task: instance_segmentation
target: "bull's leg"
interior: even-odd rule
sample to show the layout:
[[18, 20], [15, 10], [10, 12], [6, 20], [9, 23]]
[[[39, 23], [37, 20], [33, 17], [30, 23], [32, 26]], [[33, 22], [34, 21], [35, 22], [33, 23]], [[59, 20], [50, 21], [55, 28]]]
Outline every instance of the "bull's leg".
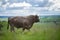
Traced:
[[25, 29], [26, 28], [23, 28], [23, 33]]
[[14, 31], [15, 33], [14, 26], [13, 25], [9, 25], [12, 27], [10, 27], [10, 31], [13, 32]]
[[0, 30], [1, 32], [1, 28], [0, 26]]
[[30, 31], [29, 27], [28, 29], [27, 27], [28, 33]]
[[15, 32], [13, 27], [10, 27], [10, 31], [13, 32], [14, 31]]
[[29, 29], [33, 26], [31, 25], [30, 25], [25, 28], [29, 31], [31, 30]]
[[21, 33], [24, 34], [25, 27], [24, 29], [23, 27]]

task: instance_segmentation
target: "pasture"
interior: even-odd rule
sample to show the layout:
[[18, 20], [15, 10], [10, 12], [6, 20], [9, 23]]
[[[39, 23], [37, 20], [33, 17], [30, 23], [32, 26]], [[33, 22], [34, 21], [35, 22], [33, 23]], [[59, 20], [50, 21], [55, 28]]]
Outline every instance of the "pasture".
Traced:
[[42, 23], [38, 22], [40, 23], [35, 23], [31, 29], [29, 30], [31, 31], [24, 30], [26, 31], [22, 32], [22, 29], [16, 29], [15, 27], [15, 32], [11, 32], [8, 30], [7, 29], [7, 23], [8, 25], [7, 21], [5, 22], [0, 22], [2, 23], [4, 27], [3, 27], [1, 32], [0, 30], [0, 40], [60, 40], [60, 24], [57, 25], [52, 22], [46, 23]]

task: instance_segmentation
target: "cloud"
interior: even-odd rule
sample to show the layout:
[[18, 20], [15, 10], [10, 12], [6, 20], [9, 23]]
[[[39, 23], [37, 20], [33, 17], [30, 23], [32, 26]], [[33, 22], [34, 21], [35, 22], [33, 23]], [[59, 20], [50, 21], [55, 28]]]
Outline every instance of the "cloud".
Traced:
[[36, 10], [32, 11], [34, 10], [29, 10], [25, 9], [27, 10], [23, 9], [25, 10], [12, 10], [5, 12], [7, 13], [3, 12], [5, 13], [3, 14], [4, 13], [0, 14], [0, 16], [25, 16], [32, 15], [36, 15], [36, 14], [40, 16], [43, 16], [48, 15], [46, 16], [55, 15], [60, 15], [60, 13], [58, 12], [52, 11], [46, 12], [42, 11], [44, 12], [39, 11], [38, 13], [38, 10], [34, 11]]
[[[46, 3], [44, 7], [40, 7], [44, 10], [47, 9], [49, 11], [60, 11], [60, 0], [50, 0], [46, 1], [47, 3], [47, 5]], [[41, 6], [44, 5], [43, 3]], [[38, 6], [40, 5], [35, 5]]]
[[5, 0], [7, 2], [10, 0]]
[[4, 5], [1, 6], [5, 9], [6, 9], [6, 8], [9, 4], [9, 2], [8, 2]]
[[0, 7], [2, 4], [2, 2], [0, 2]]
[[37, 2], [43, 2], [45, 0], [34, 0]]
[[14, 3], [9, 5], [9, 7], [28, 7], [33, 6], [31, 4], [24, 2], [20, 2], [22, 3]]
[[[11, 0], [12, 3], [12, 1], [15, 2], [11, 4], [9, 0], [7, 0], [5, 0], [6, 2], [6, 4], [2, 6], [5, 10], [6, 8], [10, 7], [14, 7], [12, 8], [17, 7], [22, 7], [26, 8], [35, 7], [42, 7], [46, 6], [46, 5], [48, 1], [49, 0], [26, 0], [23, 2], [18, 2], [18, 0]], [[9, 5], [8, 2], [8, 1], [9, 1]], [[20, 0], [20, 1], [21, 1], [22, 0]], [[17, 1], [17, 2], [16, 3], [16, 1]]]
[[49, 10], [56, 11], [60, 11], [59, 7], [60, 9], [60, 0], [50, 0], [48, 1], [53, 3], [55, 4], [49, 7]]
[[[14, 14], [14, 11], [10, 11], [10, 13], [8, 12], [9, 13], [0, 14], [0, 16], [23, 16], [34, 15], [36, 14], [36, 12], [32, 13], [28, 11], [29, 12], [26, 12], [27, 10], [23, 12], [17, 13], [15, 12], [17, 12], [16, 9]], [[23, 11], [23, 10], [22, 9], [22, 11]], [[12, 13], [11, 14], [11, 12], [12, 12]]]
[[44, 7], [48, 2], [48, 0], [26, 0], [26, 2], [32, 4], [32, 6], [40, 7]]
[[[17, 7], [18, 8], [18, 7], [23, 7], [24, 9], [30, 9], [30, 7], [37, 7], [37, 8], [33, 8], [37, 10], [40, 10], [41, 11], [41, 10], [44, 11], [44, 10], [48, 10], [48, 11], [60, 11], [60, 0], [25, 0], [25, 1], [24, 0], [5, 0], [6, 1], [6, 4], [2, 5], [2, 6], [5, 10], [6, 8], [11, 7], [11, 8]], [[11, 5], [10, 1], [13, 2]], [[22, 1], [20, 2], [20, 1]], [[39, 8], [40, 7], [40, 9]], [[1, 3], [1, 2], [0, 2]], [[0, 4], [1, 5], [1, 4]], [[32, 10], [32, 9], [31, 10]]]

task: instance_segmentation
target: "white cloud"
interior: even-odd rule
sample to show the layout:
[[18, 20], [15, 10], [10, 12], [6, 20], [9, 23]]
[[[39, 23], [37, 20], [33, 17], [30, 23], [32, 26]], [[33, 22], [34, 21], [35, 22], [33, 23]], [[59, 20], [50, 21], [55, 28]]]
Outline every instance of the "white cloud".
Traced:
[[[44, 7], [37, 8], [39, 7], [33, 9], [39, 10], [42, 11], [40, 10], [45, 10], [56, 11], [60, 11], [60, 0], [49, 0], [49, 3]], [[7, 3], [4, 5], [2, 5], [2, 6], [5, 10], [7, 6], [8, 8], [8, 6], [11, 7], [24, 7], [24, 9], [31, 9], [29, 8], [33, 6], [29, 3], [24, 2], [26, 1], [23, 2], [10, 4], [8, 2], [10, 0], [5, 0]], [[35, 0], [33, 1], [39, 2], [43, 2], [45, 0]], [[50, 2], [54, 4], [50, 6], [48, 6]], [[35, 6], [39, 6], [37, 3]], [[1, 5], [1, 1], [0, 4]]]
[[50, 11], [60, 11], [60, 0], [49, 0], [46, 6], [41, 8], [45, 10], [46, 9]]
[[2, 2], [0, 2], [0, 7], [2, 4]]
[[34, 0], [37, 2], [43, 2], [45, 0]]
[[[0, 14], [0, 16], [25, 16], [32, 15], [36, 15], [37, 14], [39, 16], [44, 16], [42, 15], [46, 16], [45, 15], [51, 16], [49, 15], [60, 15], [60, 13], [55, 12], [57, 13], [51, 11], [49, 12], [45, 12], [47, 13], [43, 12], [39, 11], [39, 12], [34, 10], [34, 12], [32, 9], [33, 12], [30, 11], [32, 10], [10, 10], [8, 13], [8, 10], [6, 14], [4, 11], [4, 14]], [[51, 13], [50, 14], [50, 12], [51, 12]]]
[[4, 5], [1, 6], [5, 9], [6, 9], [6, 8], [9, 4], [9, 2], [8, 2]]
[[49, 2], [53, 2], [55, 0], [49, 0]]
[[14, 3], [8, 6], [11, 7], [28, 7], [33, 6], [31, 4], [24, 2], [22, 3]]
[[49, 0], [49, 2], [53, 2], [55, 4], [51, 6], [50, 5], [49, 10], [60, 11], [60, 10], [58, 10], [60, 7], [60, 0]]
[[[8, 12], [8, 13], [0, 14], [0, 16], [28, 16], [28, 15], [36, 15], [36, 12], [33, 13], [30, 13], [29, 11], [28, 12], [25, 12], [25, 11], [20, 13], [17, 13], [15, 12], [15, 13], [10, 13]], [[11, 11], [14, 12], [14, 11]], [[23, 10], [22, 10], [23, 11]]]
[[36, 6], [40, 6], [37, 4], [35, 5], [34, 6], [38, 7]]
[[6, 2], [10, 0], [5, 0]]

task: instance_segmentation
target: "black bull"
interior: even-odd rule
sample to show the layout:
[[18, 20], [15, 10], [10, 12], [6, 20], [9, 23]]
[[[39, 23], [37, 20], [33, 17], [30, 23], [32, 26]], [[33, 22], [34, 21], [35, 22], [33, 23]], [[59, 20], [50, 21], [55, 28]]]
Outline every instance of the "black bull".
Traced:
[[31, 15], [29, 16], [22, 17], [22, 16], [11, 17], [13, 18], [9, 17], [8, 20], [8, 25], [7, 29], [8, 29], [10, 24], [10, 30], [13, 31], [14, 31], [14, 27], [18, 28], [22, 28], [24, 32], [25, 29], [30, 30], [30, 29], [35, 22], [39, 22], [39, 17], [36, 15]]

